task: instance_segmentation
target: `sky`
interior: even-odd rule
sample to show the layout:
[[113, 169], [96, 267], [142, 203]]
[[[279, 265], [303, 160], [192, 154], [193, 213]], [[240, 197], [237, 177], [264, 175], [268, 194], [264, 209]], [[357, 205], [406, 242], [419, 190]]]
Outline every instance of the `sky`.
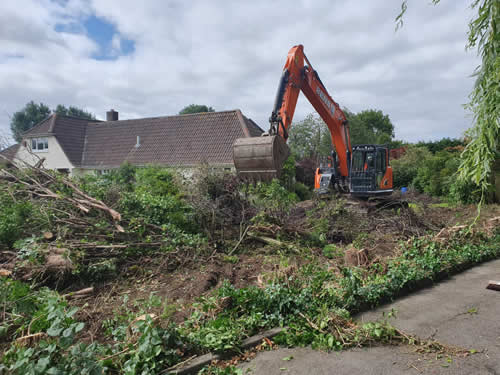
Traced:
[[[189, 104], [204, 104], [219, 110], [239, 109], [266, 130], [278, 84], [288, 51], [294, 45], [303, 44], [305, 53], [335, 101], [353, 112], [375, 108], [388, 114], [395, 127], [396, 138], [411, 142], [461, 136], [472, 123], [472, 115], [463, 108], [474, 83], [473, 73], [480, 61], [475, 50], [466, 52], [467, 26], [474, 13], [470, 8], [471, 0], [443, 0], [435, 7], [427, 0], [410, 0], [403, 28], [396, 32], [394, 19], [401, 7], [401, 0], [346, 1], [342, 0], [251, 0], [179, 0], [1, 0], [0, 8], [0, 136], [9, 133], [10, 117], [29, 101], [42, 102], [54, 109], [58, 104], [78, 106], [104, 120], [106, 111], [112, 108], [120, 113], [120, 119], [173, 115]], [[293, 121], [299, 121], [314, 110], [305, 97], [300, 96]]]

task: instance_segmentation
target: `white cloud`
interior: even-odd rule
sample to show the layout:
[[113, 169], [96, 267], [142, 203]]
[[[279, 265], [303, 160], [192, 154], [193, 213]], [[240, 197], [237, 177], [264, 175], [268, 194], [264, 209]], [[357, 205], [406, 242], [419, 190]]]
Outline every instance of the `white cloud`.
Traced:
[[[389, 114], [396, 127], [396, 137], [413, 141], [460, 135], [471, 123], [462, 107], [473, 84], [470, 74], [479, 62], [475, 54], [464, 50], [468, 21], [471, 16], [468, 0], [443, 1], [437, 8], [422, 2], [410, 2], [403, 29], [394, 33], [394, 18], [400, 7], [400, 0], [387, 1], [353, 2], [321, 0], [298, 2], [294, 8], [286, 1], [175, 1], [95, 0], [90, 2], [79, 0], [64, 2], [25, 0], [4, 0], [0, 4], [0, 96], [4, 99], [0, 105], [0, 132], [8, 128], [8, 113], [12, 114], [30, 100], [41, 101], [54, 107], [58, 104], [82, 106], [102, 118], [109, 107], [118, 110], [121, 118], [175, 114], [186, 105], [193, 103], [206, 104], [221, 110], [238, 108], [265, 128], [288, 49], [297, 42], [304, 44], [306, 53], [336, 102], [354, 111], [370, 108], [380, 109]], [[132, 55], [98, 61], [91, 57], [101, 48], [86, 34], [55, 32], [55, 25], [81, 25], [81, 20], [93, 14], [115, 25], [117, 31], [109, 45], [109, 55], [119, 55], [122, 39], [134, 40], [135, 49]], [[299, 101], [295, 118], [299, 120], [314, 110], [303, 96]]]

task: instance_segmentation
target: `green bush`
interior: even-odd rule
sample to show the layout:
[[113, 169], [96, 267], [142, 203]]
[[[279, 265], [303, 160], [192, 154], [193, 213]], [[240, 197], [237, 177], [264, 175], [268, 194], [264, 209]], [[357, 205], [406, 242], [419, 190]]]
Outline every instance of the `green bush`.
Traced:
[[177, 195], [180, 191], [178, 183], [176, 181], [174, 174], [169, 170], [165, 168], [157, 166], [151, 166], [137, 169], [135, 176], [135, 191], [140, 192], [148, 192], [154, 195], [162, 196], [167, 195]]
[[279, 180], [283, 187], [290, 191], [293, 191], [294, 184], [296, 173], [296, 166], [295, 168], [296, 161], [293, 152], [287, 159], [284, 163], [282, 168], [281, 175]]
[[413, 182], [414, 187], [419, 191], [435, 196], [447, 196], [449, 192], [451, 181], [456, 178], [455, 175], [458, 169], [459, 163], [458, 156], [454, 154], [445, 151], [441, 151], [428, 158], [421, 161], [418, 168], [417, 175], [414, 179]]
[[406, 152], [401, 158], [395, 160], [391, 160], [391, 165], [393, 169], [394, 186], [395, 188], [408, 187], [412, 186], [415, 179], [418, 173], [419, 166], [433, 155], [424, 147], [416, 147], [409, 145]]
[[96, 344], [88, 345], [75, 342], [76, 336], [84, 327], [84, 323], [76, 321], [74, 317], [78, 309], [75, 307], [71, 307], [55, 292], [44, 289], [33, 291], [25, 284], [10, 280], [2, 279], [2, 300], [4, 307], [4, 312], [13, 313], [8, 316], [16, 316], [16, 320], [8, 322], [19, 331], [24, 332], [27, 328], [30, 333], [43, 332], [42, 340], [29, 347], [13, 345], [2, 355], [0, 366], [0, 373], [19, 374], [102, 374], [102, 368], [96, 356], [98, 348]]
[[124, 187], [127, 190], [131, 190], [134, 182], [135, 182], [136, 172], [138, 168], [127, 162], [124, 162], [118, 169], [111, 171], [107, 177]]
[[481, 191], [479, 187], [472, 182], [462, 180], [458, 178], [454, 178], [450, 185], [449, 197], [453, 201], [458, 203], [459, 202], [467, 204], [473, 204], [478, 203], [481, 199]]
[[313, 193], [309, 187], [302, 183], [298, 182], [296, 182], [293, 186], [293, 190], [301, 202], [302, 201], [312, 199]]
[[194, 213], [191, 207], [184, 201], [175, 196], [169, 195], [155, 195], [150, 192], [127, 192], [122, 195], [120, 202], [119, 208], [125, 217], [134, 218], [140, 217], [145, 219], [147, 223], [159, 226], [171, 224], [187, 232], [196, 232], [198, 227], [194, 219]]
[[296, 161], [295, 157], [292, 153], [284, 163], [281, 175], [279, 179], [281, 185], [291, 193], [295, 193], [300, 201], [311, 199], [312, 195], [311, 189], [302, 183], [296, 181]]
[[86, 174], [78, 178], [78, 182], [80, 187], [84, 192], [97, 199], [104, 201], [109, 204], [109, 194], [112, 189], [120, 190], [118, 188], [109, 175], [104, 175]]
[[[281, 223], [282, 221], [290, 211], [293, 205], [298, 202], [298, 198], [296, 194], [287, 190], [286, 188], [282, 186], [279, 180], [274, 179], [269, 183], [257, 183], [257, 186], [249, 186], [250, 199], [251, 203], [265, 215], [268, 219]], [[263, 216], [264, 215], [260, 215], [259, 218]]]
[[30, 202], [24, 201], [13, 201], [11, 197], [6, 194], [4, 195], [0, 195], [0, 206], [2, 207], [0, 211], [0, 245], [4, 245], [10, 247], [19, 239], [22, 237], [25, 228], [33, 212], [33, 208]]
[[[394, 187], [399, 188], [404, 186], [409, 187], [414, 187], [417, 191], [434, 196], [447, 198], [453, 202], [470, 203], [477, 203], [480, 199], [480, 193], [477, 188], [473, 183], [459, 180], [457, 175], [460, 162], [460, 156], [458, 152], [440, 151], [438, 147], [433, 155], [424, 147], [409, 146], [406, 153], [399, 159], [391, 161], [394, 175]], [[447, 141], [442, 144], [450, 143]]]
[[179, 354], [182, 343], [178, 334], [175, 328], [171, 326], [166, 329], [158, 327], [150, 316], [146, 314], [146, 319], [138, 322], [133, 328], [133, 332], [140, 335], [137, 343], [137, 347], [128, 357], [123, 366], [122, 373], [127, 375], [144, 374], [159, 374], [164, 373], [163, 369], [167, 368], [178, 362], [180, 358]]
[[193, 233], [199, 229], [194, 217], [194, 211], [181, 194], [181, 190], [174, 173], [168, 169], [157, 166], [138, 168], [128, 164], [124, 164], [119, 169], [108, 174], [99, 176], [91, 175], [84, 176], [79, 180], [82, 188], [85, 192], [115, 208], [127, 219], [135, 222], [138, 218], [142, 218], [146, 224], [173, 226], [182, 231]]
[[332, 258], [343, 256], [344, 252], [343, 254], [342, 248], [339, 248], [337, 245], [333, 244], [329, 244], [325, 246], [324, 245], [322, 252], [322, 254], [326, 257], [330, 259], [334, 259]]
[[446, 137], [436, 141], [431, 141], [427, 142], [421, 141], [416, 144], [416, 146], [421, 147], [426, 147], [430, 152], [435, 153], [446, 150], [448, 148], [460, 146], [465, 146], [464, 140], [460, 139], [455, 139], [457, 138], [451, 139]]

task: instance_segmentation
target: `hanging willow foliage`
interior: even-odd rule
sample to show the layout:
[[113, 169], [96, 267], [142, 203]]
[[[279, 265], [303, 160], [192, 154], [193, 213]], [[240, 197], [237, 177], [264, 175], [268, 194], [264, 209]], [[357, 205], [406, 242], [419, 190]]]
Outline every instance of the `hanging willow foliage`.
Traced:
[[[470, 95], [470, 101], [465, 107], [474, 113], [474, 125], [465, 134], [470, 141], [461, 156], [461, 164], [459, 170], [459, 177], [465, 181], [472, 181], [482, 193], [482, 198], [479, 205], [479, 209], [491, 187], [492, 165], [499, 154], [498, 149], [500, 133], [500, 0], [472, 0], [471, 9], [477, 9], [477, 16], [470, 21], [466, 49], [476, 48], [481, 59], [481, 63], [476, 69], [474, 73], [476, 80], [473, 90]], [[407, 9], [407, 0], [403, 0], [401, 8], [401, 12], [396, 18], [396, 30], [403, 25], [403, 16]], [[441, 0], [432, 0], [432, 4], [437, 5]]]

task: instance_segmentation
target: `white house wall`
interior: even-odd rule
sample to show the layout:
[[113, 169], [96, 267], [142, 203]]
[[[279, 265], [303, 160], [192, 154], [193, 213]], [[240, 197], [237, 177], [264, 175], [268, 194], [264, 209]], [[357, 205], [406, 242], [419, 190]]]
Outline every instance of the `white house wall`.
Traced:
[[[67, 169], [71, 172], [74, 167], [72, 163], [71, 163], [57, 140], [54, 136], [40, 137], [41, 138], [48, 138], [48, 150], [44, 151], [32, 152], [30, 146], [32, 140], [28, 138], [22, 142], [15, 156], [15, 159], [21, 160], [31, 165], [35, 165], [41, 158], [45, 158], [43, 165], [45, 169]], [[27, 148], [24, 145], [24, 141], [26, 141]]]

